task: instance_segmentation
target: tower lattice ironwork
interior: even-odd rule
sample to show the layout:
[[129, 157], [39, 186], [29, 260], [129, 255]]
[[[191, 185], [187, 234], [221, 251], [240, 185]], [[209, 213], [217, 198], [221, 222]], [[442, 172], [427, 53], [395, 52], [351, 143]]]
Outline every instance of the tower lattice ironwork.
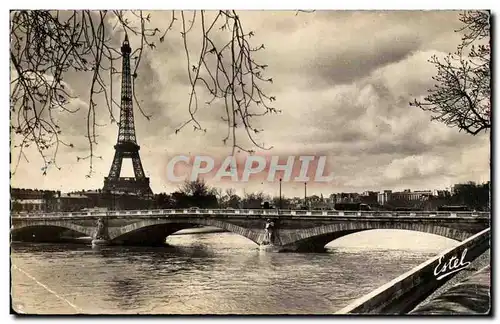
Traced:
[[[133, 100], [130, 61], [131, 48], [128, 39], [127, 34], [121, 48], [122, 61], [121, 105], [119, 127], [117, 143], [114, 147], [115, 153], [109, 174], [104, 180], [104, 191], [134, 193], [140, 195], [151, 195], [150, 180], [145, 175], [139, 153], [140, 147], [137, 143], [134, 121], [133, 108]], [[135, 177], [120, 177], [122, 166], [123, 158], [131, 158]]]

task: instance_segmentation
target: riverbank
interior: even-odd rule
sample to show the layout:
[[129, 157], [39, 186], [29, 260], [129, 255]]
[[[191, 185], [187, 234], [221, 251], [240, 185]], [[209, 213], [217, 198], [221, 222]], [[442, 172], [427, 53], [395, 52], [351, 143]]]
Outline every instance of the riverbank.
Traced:
[[[424, 301], [426, 296], [430, 298], [455, 282], [462, 276], [467, 276], [467, 272], [476, 271], [484, 265], [489, 265], [490, 235], [490, 227], [474, 235], [460, 243], [456, 246], [442, 252], [432, 258], [357, 300], [337, 312], [337, 314], [405, 314], [410, 313]], [[441, 277], [437, 277], [436, 269], [440, 268], [441, 260], [455, 260], [454, 263], [446, 267], [448, 274], [455, 274], [455, 276], [461, 276], [447, 283], [439, 282]], [[462, 271], [457, 273], [458, 269], [457, 265], [459, 262], [467, 268], [461, 268]], [[457, 261], [460, 255], [462, 255], [461, 261]], [[470, 296], [474, 296], [474, 291], [471, 291]], [[441, 264], [441, 270], [446, 269]]]

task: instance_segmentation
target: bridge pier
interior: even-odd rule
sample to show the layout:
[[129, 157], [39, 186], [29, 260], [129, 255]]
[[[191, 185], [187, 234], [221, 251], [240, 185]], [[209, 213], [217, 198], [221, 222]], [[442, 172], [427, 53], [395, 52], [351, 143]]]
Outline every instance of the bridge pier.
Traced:
[[313, 252], [317, 253], [322, 252], [326, 252], [325, 244], [290, 244], [281, 247], [280, 252], [295, 252], [300, 253]]
[[310, 244], [298, 244], [276, 245], [262, 245], [264, 244], [259, 245], [259, 250], [267, 252], [296, 252], [298, 253], [313, 252], [317, 253], [326, 251], [325, 244], [316, 244], [312, 243]]
[[91, 242], [91, 243], [93, 247], [98, 246], [106, 246], [111, 245], [111, 242], [109, 240], [99, 239], [93, 239]]
[[273, 253], [292, 252], [325, 252], [326, 250], [325, 246], [321, 247], [308, 247], [292, 244], [288, 244], [290, 245], [259, 245], [259, 250], [261, 251]]
[[97, 225], [95, 233], [91, 242], [92, 246], [103, 246], [110, 245], [109, 235], [108, 230], [108, 222], [103, 218], [99, 218], [97, 221]]
[[279, 252], [289, 252], [284, 249], [284, 248], [285, 247], [273, 245], [259, 245], [259, 249], [260, 251], [276, 253]]

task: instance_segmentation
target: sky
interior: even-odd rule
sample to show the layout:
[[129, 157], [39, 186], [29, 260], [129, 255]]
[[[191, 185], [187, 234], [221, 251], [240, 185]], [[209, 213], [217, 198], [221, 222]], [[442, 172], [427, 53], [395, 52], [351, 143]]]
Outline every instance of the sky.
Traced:
[[[328, 195], [334, 192], [362, 192], [366, 190], [445, 189], [457, 183], [468, 181], [484, 182], [489, 180], [489, 133], [472, 136], [431, 120], [430, 114], [408, 104], [415, 98], [422, 98], [433, 84], [434, 66], [426, 61], [433, 55], [441, 56], [454, 51], [460, 40], [458, 11], [319, 11], [308, 13], [289, 11], [240, 11], [239, 15], [244, 29], [255, 34], [250, 40], [253, 48], [265, 43], [265, 49], [255, 54], [255, 60], [268, 66], [264, 74], [274, 82], [263, 85], [264, 92], [277, 98], [272, 105], [282, 113], [254, 119], [254, 124], [265, 131], [258, 134], [258, 141], [274, 148], [265, 152], [254, 147], [258, 155], [287, 157], [304, 155], [327, 156], [327, 171], [332, 172], [332, 181], [325, 183], [308, 182], [308, 194]], [[168, 163], [173, 156], [199, 154], [213, 157], [218, 164], [231, 153], [232, 145], [221, 142], [228, 131], [221, 118], [225, 113], [224, 105], [219, 101], [209, 106], [201, 104], [197, 117], [206, 132], [194, 132], [190, 125], [176, 134], [175, 130], [188, 118], [189, 87], [186, 56], [180, 35], [181, 25], [179, 19], [162, 43], [157, 42], [155, 50], [145, 52], [140, 65], [135, 93], [144, 111], [153, 116], [147, 121], [135, 107], [135, 126], [143, 168], [150, 179], [153, 193], [175, 191], [180, 185], [169, 180], [166, 171]], [[65, 191], [103, 188], [103, 178], [109, 173], [119, 128], [112, 124], [103, 98], [97, 99], [99, 129], [96, 154], [103, 158], [94, 160], [92, 177], [88, 178], [89, 160], [77, 160], [77, 156], [86, 156], [88, 152], [85, 117], [88, 109], [90, 74], [67, 73], [65, 81], [77, 97], [69, 105], [81, 109], [76, 113], [58, 113], [57, 117], [63, 130], [63, 140], [74, 144], [73, 148], [60, 147], [56, 160], [61, 170], [50, 168], [45, 176], [41, 170], [43, 163], [34, 151], [25, 151], [29, 162], [22, 160], [11, 180], [12, 187], [58, 190]], [[279, 182], [267, 182], [263, 177], [255, 177], [246, 183], [205, 179], [209, 185], [224, 188], [234, 187], [238, 193], [262, 191], [275, 196], [279, 191]], [[190, 61], [196, 61], [196, 54], [200, 47], [200, 28], [196, 23], [187, 40], [191, 52]], [[161, 29], [169, 27], [171, 11], [152, 12], [151, 23]], [[282, 183], [283, 196], [303, 196], [303, 182]], [[117, 31], [111, 36], [118, 49], [124, 33]], [[131, 163], [124, 162], [123, 176], [132, 176]], [[228, 31], [221, 31], [214, 37], [224, 40]], [[119, 79], [115, 79], [113, 87], [118, 99]], [[201, 90], [200, 103], [209, 100]], [[138, 44], [139, 39], [131, 37], [132, 48]], [[17, 158], [16, 151], [12, 149], [12, 160]], [[113, 113], [118, 117], [118, 106]], [[249, 142], [240, 137], [243, 144]]]

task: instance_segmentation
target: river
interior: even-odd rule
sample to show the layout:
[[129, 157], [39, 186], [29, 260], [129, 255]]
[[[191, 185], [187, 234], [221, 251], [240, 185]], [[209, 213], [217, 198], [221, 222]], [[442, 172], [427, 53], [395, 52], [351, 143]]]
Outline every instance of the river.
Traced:
[[74, 313], [97, 314], [331, 314], [365, 294], [393, 279], [446, 248], [453, 246], [457, 242], [434, 235], [404, 231], [380, 231], [376, 230], [353, 234], [330, 243], [326, 253], [272, 253], [259, 251], [253, 242], [232, 233], [219, 233], [171, 236], [166, 239], [170, 246], [154, 248], [134, 247], [105, 247], [93, 248], [87, 245], [69, 244], [45, 244], [13, 243], [11, 247], [11, 270], [13, 306], [17, 311], [32, 314], [70, 314]]

